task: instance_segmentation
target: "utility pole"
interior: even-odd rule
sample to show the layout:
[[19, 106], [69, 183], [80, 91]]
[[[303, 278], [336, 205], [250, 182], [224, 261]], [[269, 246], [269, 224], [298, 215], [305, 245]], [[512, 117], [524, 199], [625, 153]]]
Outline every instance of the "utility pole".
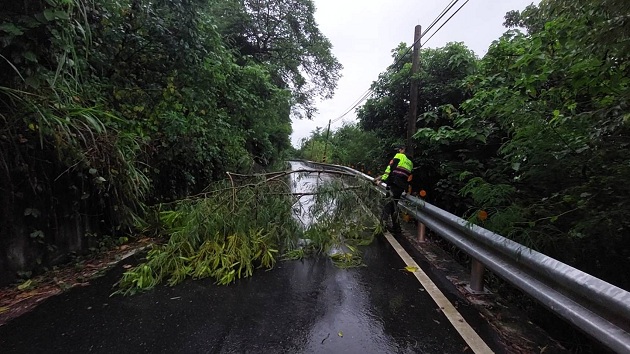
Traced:
[[418, 98], [418, 82], [415, 77], [419, 70], [419, 50], [421, 45], [420, 41], [421, 35], [421, 26], [416, 24], [414, 34], [414, 41], [412, 61], [412, 71], [410, 101], [407, 129], [406, 151], [409, 157], [414, 156], [414, 146], [412, 137], [416, 131], [416, 126]]
[[327, 147], [330, 130], [331, 121], [329, 118], [329, 121], [326, 136], [324, 152], [323, 157], [323, 163], [326, 163], [326, 159]]

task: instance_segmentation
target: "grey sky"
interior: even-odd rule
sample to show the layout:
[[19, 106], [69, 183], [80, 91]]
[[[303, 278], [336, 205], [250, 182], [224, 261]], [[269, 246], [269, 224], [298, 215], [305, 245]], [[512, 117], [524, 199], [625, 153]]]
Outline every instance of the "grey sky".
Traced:
[[[399, 43], [404, 42], [409, 45], [413, 42], [414, 26], [419, 24], [425, 28], [434, 20], [451, 0], [422, 1], [418, 0], [314, 0], [316, 8], [315, 17], [321, 31], [333, 44], [333, 53], [344, 67], [334, 98], [320, 102], [317, 106], [319, 111], [312, 120], [294, 120], [293, 125], [292, 144], [298, 148], [302, 138], [309, 136], [311, 131], [318, 127], [326, 127], [329, 119], [336, 119], [348, 110], [370, 86], [392, 61], [391, 52]], [[497, 40], [506, 29], [502, 25], [505, 13], [511, 10], [521, 10], [532, 3], [538, 4], [540, 0], [470, 0], [425, 46], [435, 48], [444, 46], [448, 42], [463, 42], [480, 57], [484, 55], [492, 41]], [[344, 121], [356, 121], [354, 111], [345, 116], [342, 120], [332, 125], [331, 130], [340, 127]], [[451, 11], [459, 7], [466, 0], [461, 0]], [[447, 14], [442, 21], [451, 16]]]

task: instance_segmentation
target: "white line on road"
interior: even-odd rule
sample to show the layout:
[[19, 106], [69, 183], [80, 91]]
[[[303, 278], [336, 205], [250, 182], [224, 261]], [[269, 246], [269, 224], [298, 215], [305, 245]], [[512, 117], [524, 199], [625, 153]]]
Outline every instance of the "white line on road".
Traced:
[[414, 267], [416, 270], [412, 272], [442, 311], [453, 326], [459, 333], [471, 349], [476, 353], [493, 353], [493, 352], [470, 325], [466, 321], [457, 310], [426, 274], [390, 233], [386, 232], [384, 235], [394, 249], [406, 264], [410, 267]]

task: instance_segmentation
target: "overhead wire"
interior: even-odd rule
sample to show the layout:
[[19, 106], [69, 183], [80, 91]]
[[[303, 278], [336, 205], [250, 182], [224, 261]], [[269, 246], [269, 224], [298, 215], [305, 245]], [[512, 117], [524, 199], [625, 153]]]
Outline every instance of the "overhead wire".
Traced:
[[436, 33], [438, 33], [441, 28], [449, 22], [451, 18], [461, 10], [470, 0], [466, 0], [466, 2], [459, 7], [441, 26], [425, 41], [425, 45]]
[[454, 6], [460, 1], [458, 0], [452, 0], [442, 11], [432, 22], [425, 30], [421, 35], [421, 38], [425, 35], [447, 14], [451, 9]]
[[[406, 50], [390, 67], [394, 67], [405, 58], [405, 57], [417, 43], [421, 41], [421, 40], [460, 0], [452, 0], [421, 34], [419, 38], [411, 45]], [[339, 121], [369, 97], [373, 92], [372, 88], [367, 89], [354, 104], [341, 115], [330, 122], [331, 124]], [[470, 0], [466, 0], [436, 31], [423, 43], [425, 44], [449, 22]]]
[[421, 34], [419, 38], [411, 45], [407, 49], [398, 59], [391, 67], [395, 67], [411, 50], [417, 43], [421, 41], [421, 40], [449, 11], [460, 1], [458, 0], [452, 0], [442, 11], [431, 23]]
[[372, 92], [372, 91], [371, 87], [370, 89], [366, 90], [362, 96], [347, 110], [340, 116], [331, 121], [331, 124], [336, 122], [340, 120], [344, 117], [360, 104], [369, 97]]

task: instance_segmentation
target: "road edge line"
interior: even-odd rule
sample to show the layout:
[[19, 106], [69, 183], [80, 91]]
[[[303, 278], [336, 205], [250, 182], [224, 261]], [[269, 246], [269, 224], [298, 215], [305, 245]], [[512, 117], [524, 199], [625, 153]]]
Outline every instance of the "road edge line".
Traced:
[[467, 344], [474, 353], [494, 353], [480, 336], [468, 323], [435, 284], [419, 266], [394, 237], [387, 231], [384, 235], [388, 241], [407, 266], [417, 269], [412, 272], [431, 297]]

